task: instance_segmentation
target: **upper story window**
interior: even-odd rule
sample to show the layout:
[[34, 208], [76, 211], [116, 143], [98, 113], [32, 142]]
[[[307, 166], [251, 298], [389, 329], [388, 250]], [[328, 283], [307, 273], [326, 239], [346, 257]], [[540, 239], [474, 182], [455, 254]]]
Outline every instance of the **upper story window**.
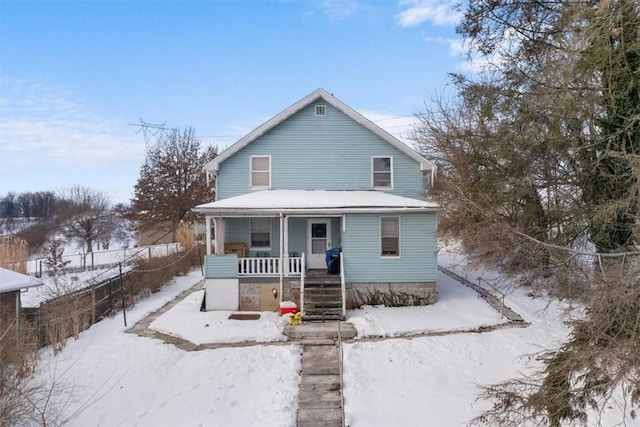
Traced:
[[251, 156], [250, 164], [251, 170], [251, 181], [250, 186], [254, 188], [267, 188], [271, 186], [271, 156]]
[[399, 243], [400, 233], [400, 221], [399, 217], [380, 217], [380, 250], [381, 248], [380, 257], [400, 257], [400, 247]]
[[389, 156], [377, 156], [372, 158], [372, 179], [374, 188], [393, 188], [393, 182], [392, 178], [393, 172], [393, 158]]
[[315, 116], [326, 116], [326, 106], [324, 105], [316, 105], [315, 108]]

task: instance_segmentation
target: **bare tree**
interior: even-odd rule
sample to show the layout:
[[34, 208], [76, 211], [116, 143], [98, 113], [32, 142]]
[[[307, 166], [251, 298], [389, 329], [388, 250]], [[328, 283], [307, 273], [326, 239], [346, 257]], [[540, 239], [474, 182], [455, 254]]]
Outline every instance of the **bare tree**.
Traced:
[[217, 147], [209, 146], [203, 150], [193, 128], [188, 127], [181, 130], [172, 130], [161, 134], [154, 143], [148, 144], [146, 158], [140, 172], [140, 176], [134, 190], [130, 216], [136, 223], [139, 230], [150, 230], [165, 226], [174, 232], [182, 220], [192, 220], [194, 215], [191, 210], [195, 205], [212, 201], [214, 196], [213, 185], [207, 185], [204, 169], [205, 164], [217, 156]]
[[111, 228], [114, 220], [114, 216], [110, 206], [109, 197], [102, 193], [80, 186], [74, 186], [67, 191], [58, 204], [57, 209], [57, 217], [63, 231], [68, 237], [77, 239], [83, 242], [86, 246], [86, 252], [93, 252], [93, 243], [97, 239], [107, 230]]

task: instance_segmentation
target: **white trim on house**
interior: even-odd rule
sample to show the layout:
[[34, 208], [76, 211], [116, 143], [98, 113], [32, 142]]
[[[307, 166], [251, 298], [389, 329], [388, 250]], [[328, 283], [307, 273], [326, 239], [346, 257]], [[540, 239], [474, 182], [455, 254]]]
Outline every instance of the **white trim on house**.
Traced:
[[205, 166], [205, 171], [218, 171], [220, 162], [221, 163], [264, 134], [287, 119], [320, 98], [349, 117], [420, 164], [421, 171], [428, 170], [435, 171], [435, 165], [371, 121], [363, 116], [322, 88], [319, 88], [262, 124], [222, 152]]
[[[393, 189], [394, 179], [393, 156], [389, 155], [376, 155], [371, 157], [371, 187], [376, 190], [389, 190]], [[376, 172], [375, 167], [375, 159], [390, 159], [390, 166], [389, 175], [390, 177], [389, 182], [389, 186], [375, 186], [375, 173], [386, 173], [386, 171], [380, 171]]]
[[[255, 190], [262, 190], [271, 188], [272, 172], [271, 155], [251, 155], [249, 163], [249, 180], [250, 186], [249, 184], [250, 189]], [[264, 173], [267, 172], [268, 174], [268, 185], [254, 185], [253, 180], [253, 173]], [[268, 170], [253, 170], [253, 160], [259, 158], [266, 158], [268, 161]]]

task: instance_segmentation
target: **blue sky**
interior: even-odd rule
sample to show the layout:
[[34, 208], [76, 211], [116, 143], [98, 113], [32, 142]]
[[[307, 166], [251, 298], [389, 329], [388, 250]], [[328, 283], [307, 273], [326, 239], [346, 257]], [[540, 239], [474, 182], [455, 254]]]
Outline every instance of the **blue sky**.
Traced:
[[369, 1], [365, 0], [179, 1], [58, 1], [0, 0], [0, 197], [11, 191], [17, 192], [47, 190], [60, 191], [78, 183], [110, 195], [114, 202], [129, 201], [145, 154], [145, 140], [130, 123], [165, 123], [169, 126], [193, 126], [204, 141], [224, 147], [320, 86], [391, 132], [402, 137], [415, 112], [435, 93], [444, 90], [450, 72], [463, 72], [468, 69], [454, 29], [458, 18], [449, 6], [455, 2], [436, 0]]

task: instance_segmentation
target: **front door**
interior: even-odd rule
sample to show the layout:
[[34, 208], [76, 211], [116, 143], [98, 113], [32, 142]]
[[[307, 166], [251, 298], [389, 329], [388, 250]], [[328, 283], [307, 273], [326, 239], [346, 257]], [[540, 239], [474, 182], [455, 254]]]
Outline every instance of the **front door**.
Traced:
[[308, 266], [311, 269], [326, 269], [326, 251], [331, 248], [331, 219], [310, 219], [308, 222], [307, 236], [308, 236], [307, 252]]

